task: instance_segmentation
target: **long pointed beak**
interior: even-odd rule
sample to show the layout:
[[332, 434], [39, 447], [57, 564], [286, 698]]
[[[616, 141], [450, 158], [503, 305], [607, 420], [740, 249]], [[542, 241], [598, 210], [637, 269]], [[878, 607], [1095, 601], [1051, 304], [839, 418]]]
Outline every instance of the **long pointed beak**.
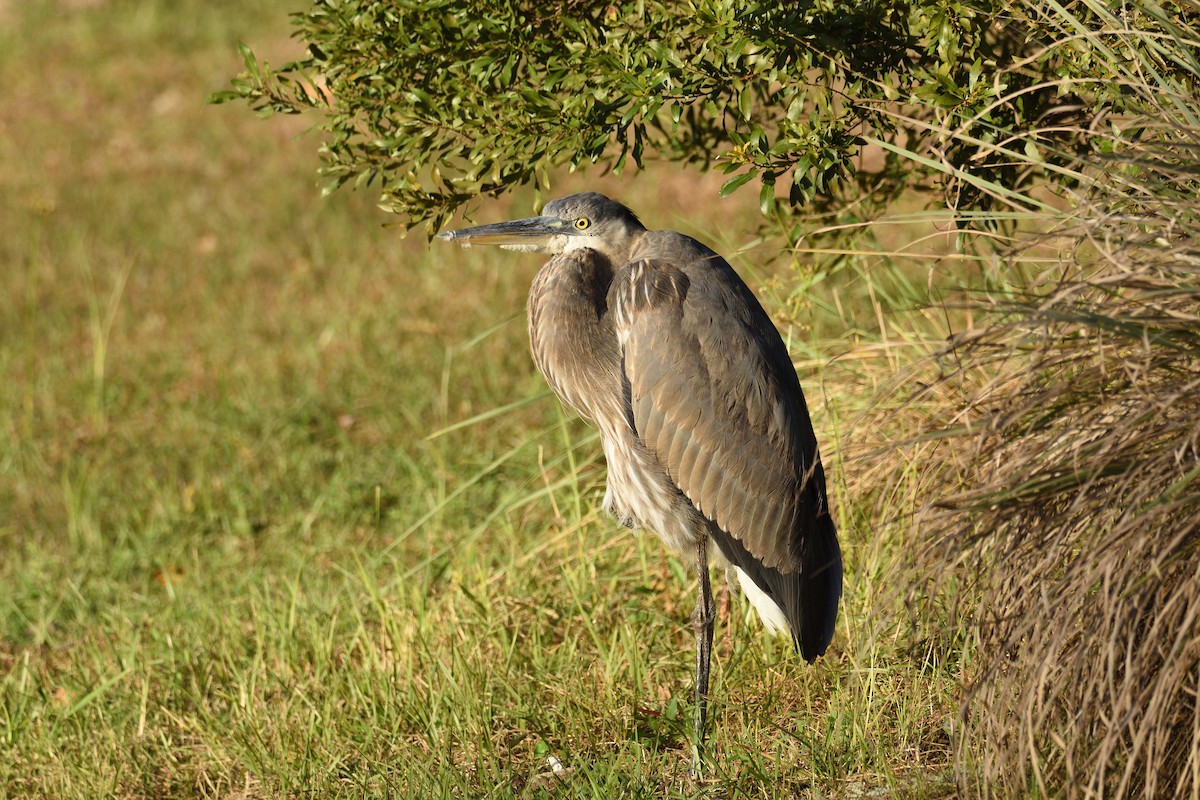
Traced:
[[535, 217], [448, 231], [438, 234], [437, 238], [447, 241], [459, 243], [464, 249], [476, 245], [497, 245], [506, 249], [544, 252], [551, 249], [551, 240], [574, 233], [572, 227], [564, 220], [553, 217]]

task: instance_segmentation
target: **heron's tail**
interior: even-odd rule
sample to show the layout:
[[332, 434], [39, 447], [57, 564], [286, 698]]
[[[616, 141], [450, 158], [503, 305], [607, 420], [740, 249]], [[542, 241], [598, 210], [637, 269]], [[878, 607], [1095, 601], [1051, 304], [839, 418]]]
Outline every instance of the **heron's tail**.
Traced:
[[744, 589], [769, 631], [783, 632], [785, 625], [801, 655], [810, 663], [825, 652], [833, 636], [842, 589], [842, 560], [835, 527], [830, 515], [819, 516], [799, 537], [799, 569], [785, 573], [776, 568], [766, 566], [743, 546], [741, 542], [710, 522], [710, 532], [719, 550], [736, 569]]
[[801, 569], [799, 575], [799, 602], [795, 609], [785, 609], [792, 629], [793, 639], [804, 658], [810, 663], [825, 652], [834, 633], [842, 589], [843, 572], [840, 548], [831, 516], [826, 514], [817, 519], [816, 528], [805, 536], [801, 548]]

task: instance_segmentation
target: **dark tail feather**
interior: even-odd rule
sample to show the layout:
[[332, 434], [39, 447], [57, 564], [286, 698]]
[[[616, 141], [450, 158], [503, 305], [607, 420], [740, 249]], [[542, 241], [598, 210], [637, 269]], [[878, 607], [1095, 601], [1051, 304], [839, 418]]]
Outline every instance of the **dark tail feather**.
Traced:
[[842, 560], [835, 527], [829, 514], [816, 519], [816, 524], [800, 537], [800, 570], [784, 574], [777, 569], [765, 566], [737, 540], [710, 522], [709, 529], [714, 541], [726, 559], [744, 572], [782, 609], [791, 629], [794, 644], [809, 663], [825, 653], [834, 633], [839, 603], [842, 592]]
[[816, 529], [805, 536], [802, 543], [799, 600], [798, 608], [784, 608], [802, 656], [810, 663], [825, 652], [835, 630], [838, 608], [842, 592], [843, 569], [840, 549], [831, 515], [818, 517]]

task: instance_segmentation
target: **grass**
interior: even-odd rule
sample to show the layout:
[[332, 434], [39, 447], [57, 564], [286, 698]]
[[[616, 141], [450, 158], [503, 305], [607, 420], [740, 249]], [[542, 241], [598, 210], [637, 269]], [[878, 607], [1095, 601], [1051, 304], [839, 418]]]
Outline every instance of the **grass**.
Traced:
[[[652, 537], [632, 538], [598, 510], [604, 477], [593, 433], [549, 398], [527, 355], [522, 304], [536, 261], [454, 250], [400, 235], [362, 194], [319, 199], [314, 178], [316, 141], [297, 124], [259, 122], [239, 108], [203, 105], [237, 67], [239, 38], [282, 59], [295, 45], [279, 38], [289, 3], [93, 2], [0, 3], [0, 219], [4, 290], [0, 295], [0, 693], [0, 795], [17, 797], [770, 796], [943, 796], [951, 791], [950, 735], [963, 667], [960, 654], [912, 638], [894, 590], [904, 565], [915, 463], [868, 484], [840, 456], [871, 388], [944, 324], [931, 317], [923, 335], [880, 331], [883, 315], [914, 304], [912, 293], [865, 268], [823, 278], [806, 301], [764, 267], [765, 245], [739, 246], [757, 222], [752, 202], [714, 200], [719, 179], [659, 171], [640, 182], [587, 181], [627, 198], [654, 225], [684, 229], [731, 253], [788, 327], [834, 481], [848, 575], [843, 615], [830, 654], [811, 668], [742, 619], [740, 599], [718, 629], [714, 692], [715, 774], [699, 787], [687, 780], [693, 582]], [[879, 260], [917, 263], [899, 248]], [[552, 757], [568, 772], [549, 778]], [[511, 403], [516, 408], [461, 425]]]

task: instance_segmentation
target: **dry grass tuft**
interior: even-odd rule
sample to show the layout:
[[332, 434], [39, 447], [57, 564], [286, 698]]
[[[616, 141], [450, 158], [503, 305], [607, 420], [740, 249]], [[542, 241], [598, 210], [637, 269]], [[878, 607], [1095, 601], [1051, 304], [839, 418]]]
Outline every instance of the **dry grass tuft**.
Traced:
[[937, 386], [973, 386], [960, 403], [973, 422], [958, 443], [964, 464], [960, 493], [940, 499], [931, 573], [958, 603], [958, 612], [977, 627], [977, 661], [959, 727], [959, 781], [981, 796], [1179, 797], [1200, 795], [1200, 624], [1200, 289], [1200, 203], [1195, 198], [1200, 130], [1174, 127], [1159, 137], [1147, 126], [1143, 139], [1099, 168], [1069, 227], [1057, 232], [1055, 242], [1068, 244], [1058, 262], [1024, 285], [1042, 289], [988, 294], [988, 325], [955, 338], [942, 356], [946, 377]]

